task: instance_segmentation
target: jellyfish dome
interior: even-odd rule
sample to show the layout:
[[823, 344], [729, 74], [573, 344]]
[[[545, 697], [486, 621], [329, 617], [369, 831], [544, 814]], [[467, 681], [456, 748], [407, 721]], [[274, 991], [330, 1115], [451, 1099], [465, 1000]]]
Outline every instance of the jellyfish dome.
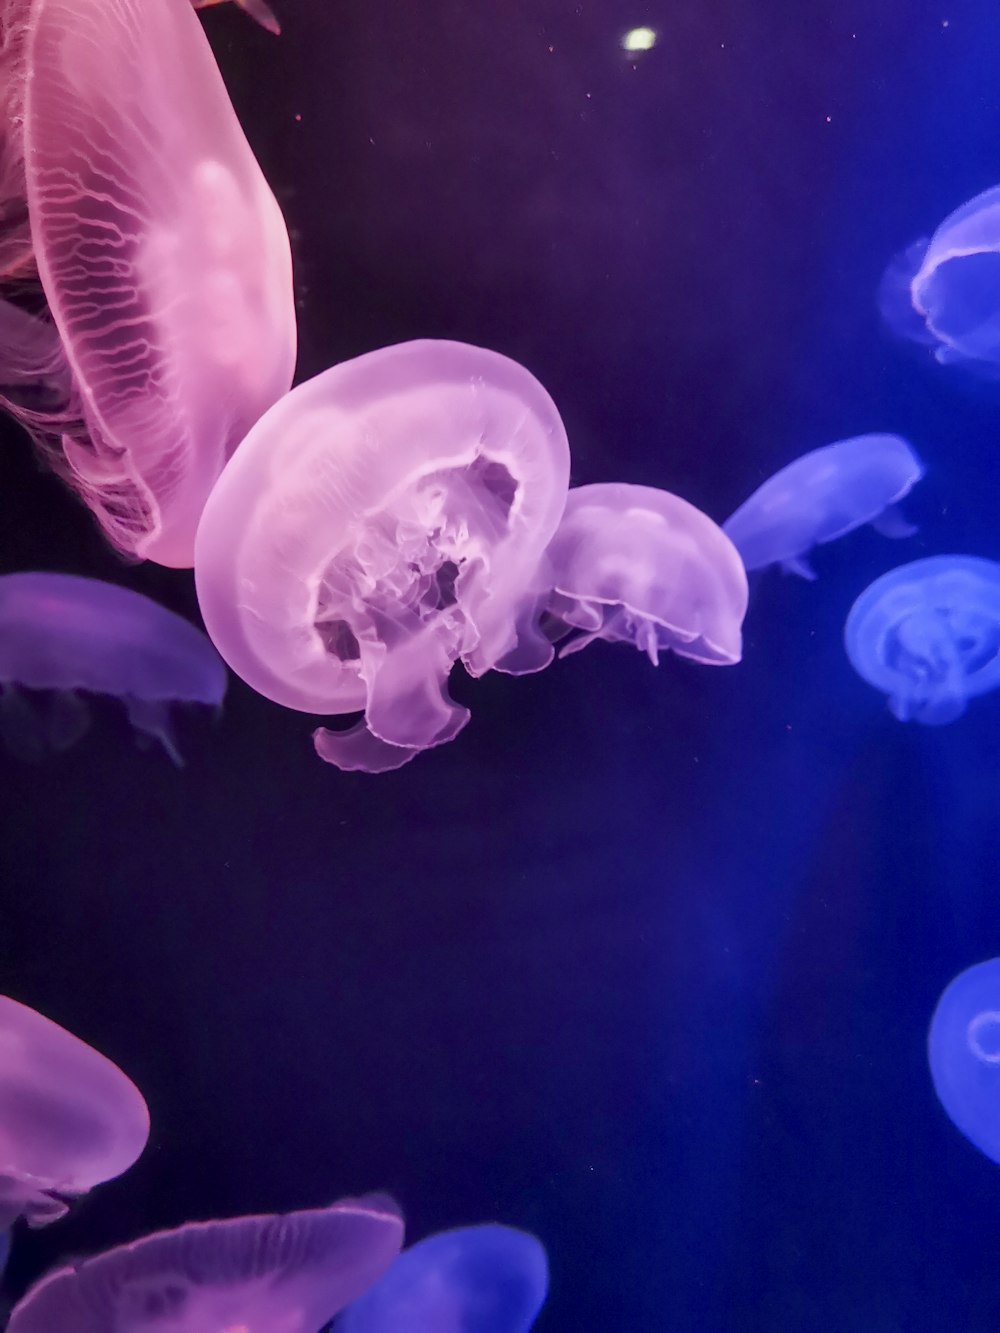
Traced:
[[964, 712], [967, 700], [1000, 686], [1000, 564], [973, 556], [947, 555], [923, 559], [895, 568], [875, 581], [856, 599], [845, 624], [845, 647], [851, 663], [862, 678], [888, 696], [890, 709], [897, 718], [935, 725], [951, 722]]
[[119, 1176], [140, 1157], [149, 1136], [149, 1115], [144, 1099], [130, 1079], [108, 1059], [52, 1021], [15, 1000], [0, 996], [0, 1228], [23, 1216], [32, 1227], [44, 1225], [66, 1214], [68, 1202], [100, 1183]]
[[833, 541], [867, 522], [883, 535], [897, 538], [911, 535], [917, 530], [904, 520], [896, 507], [923, 475], [923, 467], [907, 441], [892, 434], [869, 434], [840, 441], [805, 454], [766, 480], [722, 526], [737, 548], [748, 571], [778, 563], [785, 571], [813, 580], [815, 576], [805, 557], [811, 547]]
[[928, 1039], [928, 1057], [935, 1091], [948, 1116], [965, 1137], [990, 1159], [1000, 1165], [1000, 959], [992, 959], [966, 969], [950, 982], [939, 999], [931, 1022]]
[[469, 713], [449, 698], [445, 682], [458, 659], [476, 677], [493, 668], [514, 644], [535, 568], [562, 515], [568, 483], [569, 449], [560, 416], [545, 390], [524, 367], [494, 352], [451, 341], [419, 341], [388, 347], [337, 366], [294, 389], [257, 423], [225, 469], [206, 506], [196, 539], [196, 585], [207, 630], [226, 661], [254, 690], [287, 707], [315, 714], [364, 713], [364, 720], [346, 731], [318, 730], [316, 752], [338, 767], [372, 772], [399, 766], [422, 750], [449, 740], [465, 725]]
[[[289, 243], [281, 213], [240, 128], [206, 38], [187, 0], [10, 0], [3, 0], [7, 116], [0, 179], [8, 184], [0, 215], [0, 254], [24, 241], [19, 222], [27, 208], [34, 259], [48, 306], [48, 341], [39, 333], [38, 381], [53, 383], [53, 355], [63, 358], [69, 389], [57, 404], [25, 406], [20, 394], [6, 403], [36, 437], [54, 466], [90, 506], [111, 542], [125, 553], [180, 567], [192, 565], [194, 535], [203, 504], [226, 459], [252, 424], [291, 385], [296, 340]], [[12, 321], [0, 319], [0, 386], [8, 382], [3, 365], [12, 360], [25, 381], [24, 343], [5, 336]]]
[[376, 1197], [342, 1201], [323, 1209], [186, 1224], [176, 1230], [160, 1232], [48, 1274], [29, 1292], [11, 1316], [7, 1333], [110, 1333], [314, 1333], [380, 1278], [399, 1253], [404, 1225], [392, 1201]]
[[545, 554], [553, 591], [546, 607], [547, 632], [554, 640], [573, 631], [581, 632], [562, 647], [561, 654], [575, 653], [596, 639], [631, 643], [656, 663], [660, 651], [669, 650], [700, 663], [728, 665], [740, 661], [742, 649], [741, 627], [748, 601], [747, 576], [738, 552], [724, 532], [698, 508], [664, 490], [622, 483], [604, 483], [571, 488], [560, 528]]

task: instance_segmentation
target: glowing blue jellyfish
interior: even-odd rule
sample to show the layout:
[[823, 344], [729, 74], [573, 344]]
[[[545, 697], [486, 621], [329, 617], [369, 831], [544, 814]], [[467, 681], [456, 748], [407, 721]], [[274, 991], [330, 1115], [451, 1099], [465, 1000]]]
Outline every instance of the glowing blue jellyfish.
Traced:
[[888, 696], [890, 709], [897, 718], [935, 725], [951, 722], [964, 712], [967, 700], [1000, 686], [1000, 564], [973, 556], [949, 555], [928, 558], [895, 568], [872, 583], [855, 601], [845, 624], [845, 646], [852, 665], [865, 680]]
[[441, 1232], [404, 1251], [385, 1276], [336, 1320], [333, 1333], [475, 1333], [526, 1333], [533, 1325], [547, 1295], [548, 1273], [545, 1250], [535, 1236], [499, 1225], [483, 1225]]
[[992, 187], [961, 206], [945, 219], [930, 239], [919, 240], [891, 262], [881, 282], [878, 295], [879, 310], [888, 328], [897, 335], [934, 349], [934, 357], [942, 364], [961, 362], [981, 374], [1000, 374], [1000, 187]]
[[994, 1162], [1000, 1164], [1000, 959], [992, 959], [964, 970], [946, 987], [936, 1007], [929, 1030], [928, 1055], [934, 1088], [948, 1116], [969, 1141]]
[[916, 530], [895, 508], [923, 475], [923, 467], [906, 440], [891, 434], [866, 434], [828, 445], [801, 456], [763, 483], [722, 526], [739, 551], [747, 571], [774, 564], [810, 580], [817, 577], [804, 556], [814, 546], [830, 542], [868, 522], [884, 536], [899, 538], [912, 535]]

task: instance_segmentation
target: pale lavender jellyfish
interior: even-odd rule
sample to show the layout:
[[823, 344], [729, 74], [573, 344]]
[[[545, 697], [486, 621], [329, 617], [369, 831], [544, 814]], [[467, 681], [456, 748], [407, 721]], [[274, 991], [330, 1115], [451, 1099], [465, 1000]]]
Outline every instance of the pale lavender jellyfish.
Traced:
[[48, 1274], [27, 1295], [12, 1314], [7, 1333], [110, 1333], [290, 1333], [313, 1333], [380, 1278], [399, 1253], [404, 1224], [393, 1202], [380, 1196], [343, 1201], [322, 1209], [194, 1223], [146, 1237]]
[[[277, 19], [264, 0], [235, 0], [238, 5], [268, 31], [276, 35], [280, 35], [280, 26]], [[224, 0], [191, 0], [195, 8], [202, 8], [225, 2]]]
[[[42, 405], [8, 394], [8, 405], [36, 437], [52, 463], [92, 508], [110, 540], [123, 552], [178, 567], [192, 564], [194, 533], [206, 497], [228, 456], [255, 420], [289, 388], [295, 359], [295, 323], [288, 238], [279, 208], [242, 133], [201, 26], [187, 0], [32, 0], [0, 0], [0, 74], [6, 77], [6, 125], [0, 145], [0, 263], [14, 262], [22, 245], [25, 201], [36, 266], [52, 318], [39, 321], [37, 380], [48, 386], [60, 380], [52, 355], [63, 361], [63, 400]], [[0, 385], [9, 384], [11, 363], [21, 384], [30, 379], [25, 342], [10, 338], [10, 318], [0, 318]]]
[[251, 687], [286, 707], [319, 714], [365, 713], [364, 720], [345, 732], [320, 728], [313, 736], [318, 754], [340, 768], [374, 772], [399, 767], [423, 749], [449, 741], [467, 723], [469, 713], [450, 699], [445, 682], [458, 659], [476, 677], [492, 668], [515, 648], [518, 618], [529, 608], [531, 579], [564, 507], [570, 455], [562, 422], [548, 394], [526, 369], [497, 353], [454, 342], [418, 341], [382, 349], [332, 368], [289, 393], [255, 426], [229, 463], [206, 505], [196, 542], [196, 586], [207, 629], [226, 661]]
[[[72, 745], [88, 727], [89, 714], [77, 691], [114, 696], [123, 701], [130, 722], [140, 734], [159, 741], [176, 764], [183, 764], [170, 730], [169, 709], [173, 703], [196, 703], [219, 708], [226, 689], [226, 669], [206, 636], [188, 622], [136, 592], [96, 580], [50, 573], [20, 573], [0, 577], [0, 737], [15, 756], [33, 761]], [[41, 702], [32, 701], [20, 688], [55, 693]]]
[[935, 1091], [948, 1116], [965, 1137], [995, 1163], [1000, 1164], [1000, 959], [993, 959], [968, 968], [949, 983], [941, 996], [934, 1013], [928, 1034], [928, 1057]]
[[973, 556], [949, 555], [928, 558], [895, 568], [872, 583], [857, 599], [847, 617], [844, 642], [850, 662], [863, 679], [888, 696], [890, 710], [901, 721], [913, 720], [929, 725], [947, 724], [963, 714], [967, 699], [1000, 687], [1000, 564]]
[[816, 577], [805, 555], [814, 546], [830, 542], [867, 523], [884, 536], [900, 538], [912, 535], [917, 529], [905, 520], [897, 506], [923, 475], [923, 467], [906, 440], [892, 434], [869, 434], [840, 441], [802, 455], [763, 483], [722, 526], [737, 548], [748, 571], [774, 564], [810, 580]]
[[934, 356], [941, 364], [963, 363], [972, 370], [991, 377], [1000, 373], [1000, 187], [994, 186], [965, 203], [948, 216], [930, 238], [916, 242], [891, 262], [879, 287], [878, 306], [886, 325], [897, 335], [934, 349]]
[[529, 1333], [545, 1300], [548, 1287], [548, 1268], [545, 1249], [535, 1236], [500, 1225], [482, 1225], [438, 1233], [405, 1250], [382, 1279], [339, 1316], [334, 1325], [334, 1333], [464, 1333]]
[[0, 996], [0, 1228], [6, 1229], [21, 1216], [32, 1227], [43, 1226], [64, 1216], [71, 1201], [100, 1183], [118, 1177], [138, 1159], [149, 1137], [149, 1114], [140, 1091], [116, 1065], [57, 1024], [12, 999]]
[[700, 663], [725, 665], [738, 663], [742, 650], [741, 628], [748, 601], [747, 577], [738, 553], [723, 531], [695, 506], [663, 490], [622, 483], [607, 483], [571, 488], [560, 527], [546, 554], [550, 592], [543, 621], [546, 634], [555, 641], [574, 630], [581, 632], [562, 647], [560, 656], [578, 651], [596, 639], [631, 643], [657, 664], [659, 652], [668, 650]]

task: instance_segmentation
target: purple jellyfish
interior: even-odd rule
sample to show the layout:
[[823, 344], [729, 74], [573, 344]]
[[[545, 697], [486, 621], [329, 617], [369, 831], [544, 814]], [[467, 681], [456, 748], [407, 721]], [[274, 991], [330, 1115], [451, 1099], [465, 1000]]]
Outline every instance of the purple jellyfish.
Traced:
[[381, 349], [330, 369], [287, 395], [256, 425], [230, 461], [206, 505], [196, 542], [196, 583], [207, 630], [227, 662], [253, 688], [284, 706], [320, 715], [364, 712], [364, 720], [345, 732], [319, 728], [313, 738], [319, 756], [343, 769], [376, 772], [399, 767], [420, 751], [453, 739], [470, 715], [447, 695], [446, 678], [457, 659], [477, 678], [512, 651], [540, 556], [558, 524], [567, 491], [569, 452], [562, 421], [546, 391], [523, 367], [499, 354], [455, 342], [419, 341]]
[[[0, 577], [0, 737], [15, 756], [36, 761], [50, 751], [67, 749], [86, 731], [89, 713], [75, 691], [117, 696], [125, 705], [128, 718], [139, 733], [159, 741], [176, 765], [183, 765], [169, 727], [168, 707], [177, 701], [221, 706], [227, 682], [225, 667], [206, 636], [187, 621], [132, 590], [90, 579], [50, 573], [20, 573]], [[20, 688], [56, 692], [45, 704], [29, 701]]]
[[265, 1333], [313, 1333], [381, 1277], [399, 1253], [404, 1227], [396, 1206], [381, 1196], [339, 1202], [327, 1208], [280, 1215], [263, 1215], [187, 1224], [173, 1231], [160, 1232], [48, 1274], [29, 1292], [12, 1314], [7, 1333], [109, 1333], [144, 1333]]
[[[48, 307], [33, 336], [38, 348], [35, 381], [65, 386], [58, 402], [25, 402], [22, 390], [6, 399], [59, 472], [91, 507], [111, 542], [125, 553], [180, 567], [192, 565], [194, 533], [205, 499], [227, 458], [256, 419], [289, 388], [296, 341], [289, 244], [281, 213], [240, 128], [203, 31], [186, 0], [36, 0], [0, 0], [0, 74], [7, 117], [0, 145], [0, 271], [24, 268], [24, 208], [29, 213], [33, 255]], [[0, 319], [0, 386], [9, 385], [13, 364], [19, 385], [33, 380], [25, 341], [12, 336], [10, 315]]]
[[33, 1227], [43, 1226], [65, 1215], [70, 1202], [100, 1183], [119, 1176], [139, 1158], [149, 1137], [149, 1114], [142, 1096], [130, 1079], [108, 1059], [44, 1016], [9, 998], [0, 996], [0, 1228], [6, 1229], [21, 1216]]

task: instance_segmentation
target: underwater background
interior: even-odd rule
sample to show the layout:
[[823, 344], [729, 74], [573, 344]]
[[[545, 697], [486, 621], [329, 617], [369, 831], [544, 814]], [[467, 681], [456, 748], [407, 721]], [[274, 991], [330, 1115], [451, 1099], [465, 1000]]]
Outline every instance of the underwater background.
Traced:
[[[816, 584], [770, 572], [753, 577], [742, 665], [720, 673], [605, 646], [528, 679], [453, 680], [475, 717], [457, 741], [383, 777], [343, 774], [316, 762], [306, 717], [274, 707], [233, 677], [220, 723], [180, 722], [184, 770], [137, 748], [112, 709], [79, 747], [36, 768], [0, 755], [0, 985], [109, 1055], [137, 1081], [153, 1113], [150, 1146], [134, 1168], [50, 1229], [20, 1238], [4, 1281], [14, 1298], [56, 1261], [194, 1218], [311, 1207], [378, 1187], [400, 1199], [410, 1238], [489, 1219], [537, 1233], [548, 1250], [552, 1284], [538, 1330], [990, 1330], [1000, 1321], [1000, 1174], [946, 1119], [927, 1072], [926, 1030], [940, 991], [963, 967], [998, 954], [1000, 695], [987, 695], [950, 727], [901, 725], [846, 661], [842, 624], [858, 592], [901, 560], [960, 550], [1000, 559], [996, 530], [1000, 391], [940, 374], [881, 330], [874, 293], [890, 256], [1000, 176], [1000, 14], [988, 0], [807, 0], [804, 4], [506, 0], [285, 0], [279, 40], [227, 5], [202, 16], [238, 115], [290, 226], [299, 316], [298, 380], [375, 347], [428, 335], [485, 345], [524, 363], [555, 398], [573, 446], [573, 484], [620, 479], [674, 490], [720, 522], [767, 476], [804, 451], [863, 431], [892, 430], [912, 441], [928, 472], [906, 507], [920, 534], [898, 546], [865, 529], [815, 552]], [[0, 422], [0, 572], [55, 569], [124, 583], [198, 622], [191, 574], [119, 561], [78, 502], [39, 466], [24, 434]], [[642, 23], [658, 34], [652, 50], [626, 54], [622, 34]]]

